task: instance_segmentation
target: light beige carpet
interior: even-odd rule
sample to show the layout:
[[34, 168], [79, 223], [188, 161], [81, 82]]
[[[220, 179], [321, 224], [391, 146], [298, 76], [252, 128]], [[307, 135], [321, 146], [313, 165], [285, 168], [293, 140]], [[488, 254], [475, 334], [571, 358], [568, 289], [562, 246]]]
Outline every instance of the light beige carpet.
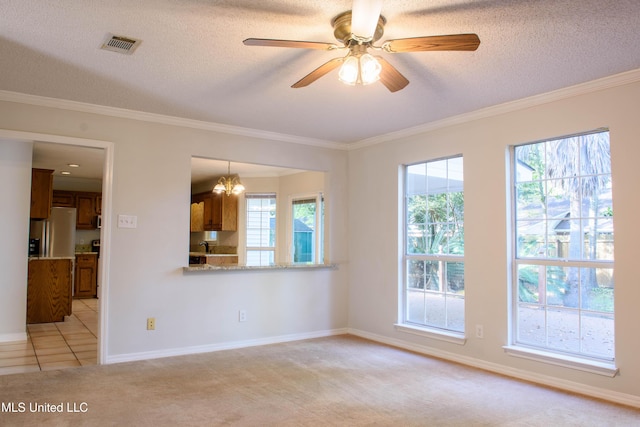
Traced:
[[[0, 426], [41, 426], [322, 426], [640, 426], [640, 410], [616, 405], [534, 385], [345, 335], [273, 345], [104, 366], [95, 366], [0, 377], [0, 400], [5, 411], [0, 413]], [[56, 406], [62, 404], [63, 412], [31, 412], [35, 404]], [[6, 412], [10, 403], [18, 411], [23, 404], [24, 412]]]

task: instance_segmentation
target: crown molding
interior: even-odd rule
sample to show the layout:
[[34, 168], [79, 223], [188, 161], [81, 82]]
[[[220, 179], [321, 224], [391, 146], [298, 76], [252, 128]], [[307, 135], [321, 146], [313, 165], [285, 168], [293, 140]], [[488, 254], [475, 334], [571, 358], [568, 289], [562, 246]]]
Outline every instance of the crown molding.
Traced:
[[640, 68], [584, 83], [521, 99], [492, 106], [471, 112], [420, 125], [358, 141], [349, 145], [348, 149], [353, 150], [393, 141], [452, 126], [520, 110], [556, 101], [632, 83], [640, 81]]
[[256, 138], [340, 150], [355, 150], [404, 138], [448, 127], [541, 105], [552, 102], [640, 81], [640, 68], [584, 83], [521, 99], [492, 106], [471, 112], [381, 135], [350, 143], [345, 143], [278, 133], [255, 129], [144, 112], [67, 100], [0, 90], [0, 101], [12, 102], [108, 116], [141, 121]]
[[151, 113], [68, 100], [0, 90], [0, 101], [11, 102], [44, 107], [55, 108], [85, 113], [89, 113], [127, 119], [195, 129], [249, 137], [325, 148], [346, 150], [345, 144], [332, 141], [317, 139], [229, 125]]

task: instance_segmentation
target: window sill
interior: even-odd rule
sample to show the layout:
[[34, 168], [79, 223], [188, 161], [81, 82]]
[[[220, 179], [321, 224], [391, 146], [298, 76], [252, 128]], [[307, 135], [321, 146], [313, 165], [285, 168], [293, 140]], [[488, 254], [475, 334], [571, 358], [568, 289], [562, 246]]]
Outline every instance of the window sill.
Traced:
[[553, 353], [543, 351], [519, 346], [503, 346], [505, 352], [512, 356], [536, 361], [563, 367], [582, 371], [610, 377], [615, 377], [620, 370], [612, 363], [593, 361], [586, 359]]
[[464, 345], [466, 341], [464, 334], [440, 330], [423, 328], [422, 327], [412, 326], [404, 324], [394, 324], [395, 328], [397, 331], [434, 339], [460, 345]]

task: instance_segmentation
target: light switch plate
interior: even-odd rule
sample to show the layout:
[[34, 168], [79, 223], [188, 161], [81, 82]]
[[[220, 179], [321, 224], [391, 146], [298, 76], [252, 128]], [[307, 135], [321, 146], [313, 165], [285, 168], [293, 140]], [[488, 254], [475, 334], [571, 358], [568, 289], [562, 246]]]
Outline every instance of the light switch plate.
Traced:
[[137, 216], [133, 215], [118, 215], [118, 228], [137, 228]]

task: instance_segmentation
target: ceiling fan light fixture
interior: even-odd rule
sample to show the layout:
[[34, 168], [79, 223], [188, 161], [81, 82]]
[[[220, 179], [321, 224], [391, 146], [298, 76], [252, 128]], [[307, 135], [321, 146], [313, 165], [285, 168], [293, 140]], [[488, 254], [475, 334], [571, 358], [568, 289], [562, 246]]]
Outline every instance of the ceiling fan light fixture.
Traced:
[[366, 52], [365, 54], [357, 55], [349, 54], [341, 67], [338, 75], [340, 81], [348, 85], [354, 85], [358, 84], [367, 85], [375, 82], [379, 80], [382, 67], [376, 58]]
[[360, 69], [362, 84], [365, 85], [373, 83], [379, 80], [382, 67], [378, 60], [371, 55], [367, 53], [360, 57]]
[[357, 83], [359, 72], [359, 61], [357, 57], [352, 55], [348, 55], [344, 62], [339, 71], [339, 80], [344, 83], [350, 85], [354, 85]]

